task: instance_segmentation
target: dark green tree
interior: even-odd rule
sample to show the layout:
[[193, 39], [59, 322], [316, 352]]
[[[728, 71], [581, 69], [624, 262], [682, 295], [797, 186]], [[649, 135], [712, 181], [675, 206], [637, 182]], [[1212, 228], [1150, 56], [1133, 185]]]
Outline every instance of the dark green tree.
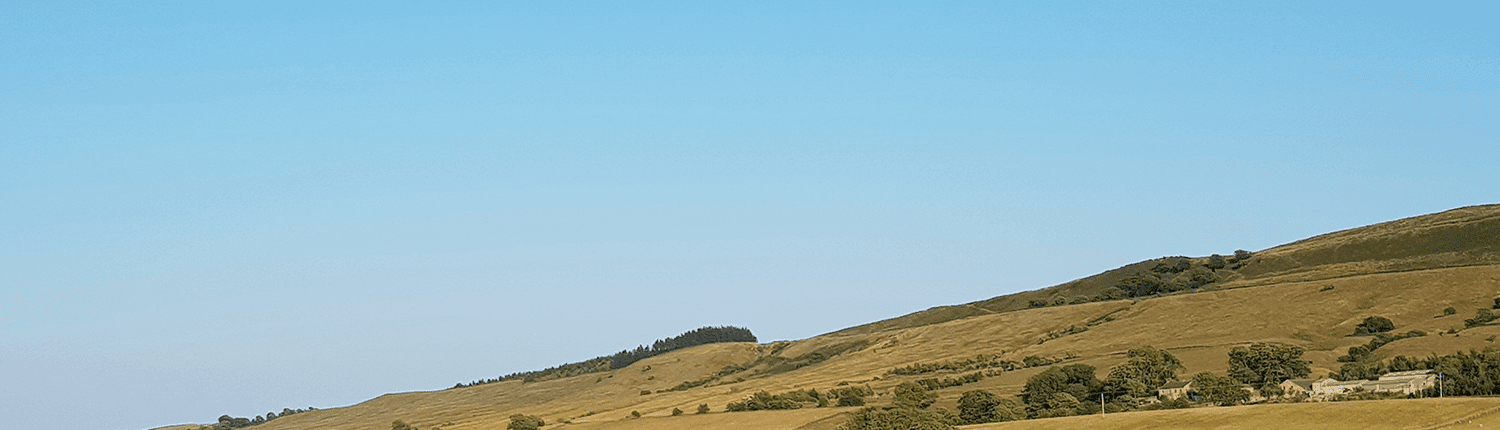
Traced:
[[1304, 378], [1310, 374], [1309, 362], [1301, 359], [1304, 350], [1296, 346], [1266, 343], [1256, 343], [1248, 347], [1233, 347], [1229, 353], [1229, 376], [1243, 383], [1253, 385], [1262, 385], [1266, 383], [1279, 383], [1287, 379]]
[[684, 413], [681, 409], [677, 408], [674, 407], [671, 412], [672, 417], [673, 416], [679, 416], [683, 414]]
[[697, 409], [696, 414], [706, 414], [710, 412], [710, 408], [706, 403], [704, 404], [700, 404]]
[[895, 387], [893, 391], [894, 397], [894, 405], [897, 407], [903, 407], [919, 409], [926, 409], [936, 401], [937, 397], [935, 394], [929, 392], [923, 385], [913, 382], [905, 382]]
[[1227, 406], [1248, 400], [1250, 393], [1245, 385], [1233, 378], [1217, 376], [1206, 372], [1192, 376], [1192, 390], [1198, 393], [1205, 403]]
[[988, 423], [997, 421], [996, 410], [1000, 403], [1000, 397], [988, 391], [980, 390], [973, 390], [963, 393], [958, 402], [958, 415], [964, 424], [977, 424]]
[[1058, 401], [1053, 394], [1065, 393], [1074, 399], [1087, 398], [1090, 393], [1100, 391], [1102, 384], [1096, 379], [1094, 366], [1082, 364], [1073, 364], [1064, 366], [1054, 366], [1029, 378], [1022, 391], [1021, 398], [1032, 410], [1052, 409], [1052, 405]]
[[[1113, 388], [1105, 391], [1120, 391], [1127, 389], [1138, 390], [1135, 385], [1127, 383], [1135, 380], [1147, 389], [1153, 389], [1162, 385], [1167, 381], [1176, 379], [1176, 372], [1183, 369], [1181, 361], [1167, 351], [1147, 346], [1128, 350], [1126, 362], [1112, 369], [1106, 378], [1105, 384]], [[1138, 393], [1132, 392], [1131, 395], [1139, 397], [1148, 393]]]

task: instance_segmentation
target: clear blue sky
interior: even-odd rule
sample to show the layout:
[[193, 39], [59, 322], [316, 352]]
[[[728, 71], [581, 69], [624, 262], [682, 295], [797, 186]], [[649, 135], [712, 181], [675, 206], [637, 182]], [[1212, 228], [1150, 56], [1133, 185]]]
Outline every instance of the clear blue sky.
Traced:
[[798, 339], [927, 308], [1044, 287], [1147, 258], [1256, 250], [1334, 230], [1500, 200], [1500, 36], [1495, 3], [1153, 2], [672, 3], [604, 2], [462, 3], [416, 6], [378, 2], [4, 2], [0, 6], [0, 414], [9, 428], [137, 429], [300, 407], [345, 406], [389, 392], [423, 390], [600, 356], [705, 325], [745, 325], [765, 340]]

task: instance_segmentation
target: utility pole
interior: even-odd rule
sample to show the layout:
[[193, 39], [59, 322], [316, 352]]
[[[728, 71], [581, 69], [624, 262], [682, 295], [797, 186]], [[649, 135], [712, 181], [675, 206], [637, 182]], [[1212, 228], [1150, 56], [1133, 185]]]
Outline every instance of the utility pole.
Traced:
[[1100, 392], [1101, 406], [1101, 417], [1106, 414], [1105, 413], [1105, 408], [1104, 393]]

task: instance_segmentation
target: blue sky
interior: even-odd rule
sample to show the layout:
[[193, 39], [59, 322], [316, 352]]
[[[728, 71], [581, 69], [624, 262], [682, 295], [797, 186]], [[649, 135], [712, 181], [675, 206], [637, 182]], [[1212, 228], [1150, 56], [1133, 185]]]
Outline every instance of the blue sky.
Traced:
[[0, 4], [0, 365], [0, 415], [16, 428], [135, 429], [304, 407], [345, 406], [389, 392], [424, 390], [604, 355], [704, 325], [748, 326], [764, 340], [797, 339], [923, 309], [1049, 286], [1147, 258], [1262, 249], [1312, 235], [1500, 199], [1500, 39], [1489, 3], [1272, 2], [678, 3], [540, 2], [529, 4], [186, 2], [17, 2]]

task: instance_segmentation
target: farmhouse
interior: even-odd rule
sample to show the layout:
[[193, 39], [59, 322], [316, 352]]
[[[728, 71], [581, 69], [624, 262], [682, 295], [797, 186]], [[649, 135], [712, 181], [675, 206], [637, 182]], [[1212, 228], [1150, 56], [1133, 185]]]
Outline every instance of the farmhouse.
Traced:
[[1191, 388], [1191, 381], [1169, 381], [1158, 389], [1158, 398], [1162, 400], [1174, 400], [1185, 397]]

